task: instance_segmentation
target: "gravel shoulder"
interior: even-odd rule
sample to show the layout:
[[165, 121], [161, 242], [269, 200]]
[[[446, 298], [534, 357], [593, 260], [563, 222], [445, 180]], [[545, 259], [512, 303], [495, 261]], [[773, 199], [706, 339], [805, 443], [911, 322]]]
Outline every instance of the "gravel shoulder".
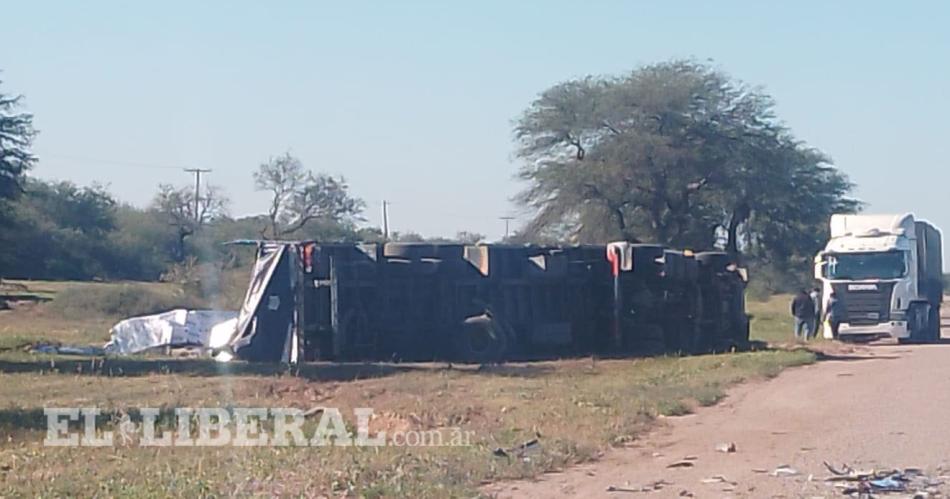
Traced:
[[[609, 452], [600, 461], [542, 477], [538, 480], [497, 484], [484, 491], [499, 497], [711, 497], [830, 497], [841, 494], [823, 480], [830, 475], [823, 462], [849, 465], [856, 469], [920, 467], [933, 477], [950, 474], [950, 344], [914, 346], [880, 345], [857, 347], [813, 365], [788, 370], [773, 380], [735, 387], [724, 402], [683, 417], [666, 418], [653, 432], [627, 447]], [[775, 469], [784, 465], [798, 473], [775, 476]], [[737, 451], [724, 454], [716, 447], [733, 442]], [[667, 467], [686, 458], [693, 458], [683, 467]], [[642, 488], [659, 483], [657, 490], [642, 492]], [[626, 490], [609, 492], [611, 486]], [[727, 483], [712, 478], [722, 476]]]

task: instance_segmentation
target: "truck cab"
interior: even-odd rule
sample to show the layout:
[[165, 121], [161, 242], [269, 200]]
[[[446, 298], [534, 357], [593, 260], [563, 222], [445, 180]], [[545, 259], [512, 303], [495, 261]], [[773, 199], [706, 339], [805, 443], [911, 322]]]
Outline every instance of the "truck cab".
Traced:
[[[870, 339], [892, 337], [902, 341], [933, 341], [939, 339], [939, 311], [942, 300], [942, 251], [939, 230], [926, 222], [916, 220], [912, 214], [898, 215], [833, 215], [831, 222], [831, 237], [823, 251], [816, 257], [815, 276], [822, 284], [822, 311], [827, 310], [832, 291], [840, 302], [843, 313], [839, 330], [841, 339]], [[823, 323], [823, 337], [832, 338], [832, 332], [829, 324]]]

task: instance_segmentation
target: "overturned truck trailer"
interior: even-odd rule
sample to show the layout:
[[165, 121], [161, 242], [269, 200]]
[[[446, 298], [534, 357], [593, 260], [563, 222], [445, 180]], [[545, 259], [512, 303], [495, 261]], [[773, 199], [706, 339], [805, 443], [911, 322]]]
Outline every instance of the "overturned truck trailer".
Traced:
[[258, 244], [258, 257], [234, 335], [224, 348], [239, 358], [255, 361], [364, 360], [446, 360], [484, 362], [552, 355], [691, 352], [742, 345], [748, 340], [748, 322], [744, 308], [744, 273], [723, 253], [693, 253], [668, 250], [660, 246], [620, 244], [563, 247], [402, 243], [371, 244], [269, 243]]

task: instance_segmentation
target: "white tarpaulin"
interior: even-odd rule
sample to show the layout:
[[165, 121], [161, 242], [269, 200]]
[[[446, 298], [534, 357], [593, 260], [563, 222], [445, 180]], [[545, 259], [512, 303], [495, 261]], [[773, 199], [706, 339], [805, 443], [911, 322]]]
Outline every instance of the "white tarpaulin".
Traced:
[[237, 318], [237, 313], [230, 311], [196, 310], [177, 309], [163, 313], [126, 319], [113, 326], [110, 332], [111, 338], [104, 348], [107, 354], [133, 354], [157, 347], [172, 346], [209, 346], [211, 330], [218, 324]]

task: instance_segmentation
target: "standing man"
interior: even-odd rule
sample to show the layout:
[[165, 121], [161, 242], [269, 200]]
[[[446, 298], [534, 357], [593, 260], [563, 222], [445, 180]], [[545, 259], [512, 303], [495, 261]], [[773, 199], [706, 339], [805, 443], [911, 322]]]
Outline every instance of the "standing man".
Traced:
[[803, 289], [798, 292], [791, 304], [791, 312], [794, 318], [794, 331], [796, 339], [802, 341], [807, 341], [812, 335], [815, 322], [815, 305], [808, 292]]
[[822, 297], [820, 288], [814, 287], [809, 294], [814, 304], [815, 317], [814, 326], [812, 331], [814, 337], [818, 337], [821, 331], [821, 319], [823, 316], [822, 309]]
[[827, 307], [825, 312], [826, 320], [829, 322], [833, 338], [837, 340], [840, 325], [844, 318], [844, 306], [834, 291], [832, 291], [829, 296]]

